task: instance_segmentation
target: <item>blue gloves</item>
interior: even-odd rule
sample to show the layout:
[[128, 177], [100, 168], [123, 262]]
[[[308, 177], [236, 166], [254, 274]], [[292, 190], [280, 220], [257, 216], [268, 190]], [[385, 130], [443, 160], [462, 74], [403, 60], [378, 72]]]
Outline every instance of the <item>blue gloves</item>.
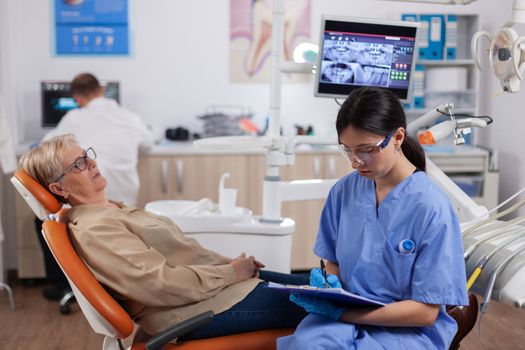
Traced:
[[326, 288], [325, 284], [327, 283], [329, 287], [334, 288], [342, 288], [342, 286], [337, 276], [338, 275], [328, 274], [325, 281], [325, 278], [324, 278], [320, 268], [315, 268], [311, 270], [310, 275], [310, 285], [315, 287], [322, 288]]
[[[292, 293], [290, 296], [290, 300], [304, 309], [308, 312], [311, 313], [327, 317], [338, 321], [345, 311], [345, 309], [328, 300], [303, 295], [299, 295]], [[326, 288], [326, 284], [332, 288], [342, 288], [340, 281], [336, 275], [327, 275], [326, 280], [323, 276], [321, 270], [318, 268], [313, 268], [310, 273], [310, 285], [319, 288]]]
[[319, 298], [302, 295], [297, 295], [293, 293], [290, 296], [290, 300], [304, 309], [309, 313], [320, 315], [338, 321], [346, 310], [345, 308], [339, 306], [331, 301]]

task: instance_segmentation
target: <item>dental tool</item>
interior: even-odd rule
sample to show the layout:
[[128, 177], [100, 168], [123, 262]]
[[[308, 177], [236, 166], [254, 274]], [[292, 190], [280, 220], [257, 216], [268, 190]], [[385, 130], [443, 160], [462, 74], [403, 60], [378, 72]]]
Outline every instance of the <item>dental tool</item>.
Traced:
[[462, 226], [467, 228], [481, 221], [482, 220], [487, 218], [495, 212], [507, 204], [515, 198], [524, 192], [525, 192], [525, 187], [515, 193], [499, 204], [488, 211], [487, 216], [482, 216], [480, 217], [465, 223], [462, 223]]
[[515, 228], [515, 229], [509, 232], [505, 230], [500, 230], [496, 231], [497, 233], [486, 235], [488, 236], [484, 238], [477, 241], [466, 249], [464, 253], [464, 258], [466, 262], [469, 259], [471, 255], [481, 244], [491, 242], [489, 241], [495, 240], [499, 238], [504, 238], [504, 237], [513, 235], [517, 232], [521, 231], [522, 228]]
[[525, 244], [524, 244], [498, 264], [491, 275], [486, 287], [485, 291], [483, 295], [483, 300], [480, 306], [480, 315], [478, 327], [478, 333], [480, 333], [482, 319], [483, 315], [487, 313], [490, 301], [498, 274], [504, 270], [512, 259], [525, 251]]
[[[477, 279], [490, 259], [500, 250], [504, 248], [515, 240], [515, 237], [511, 237], [511, 238], [504, 241], [503, 244], [499, 245], [482, 258], [477, 264], [477, 266], [471, 275], [468, 279], [467, 284], [467, 291], [470, 289]], [[523, 231], [519, 233], [523, 236]]]
[[463, 232], [463, 237], [465, 237], [473, 232], [478, 228], [484, 225], [489, 222], [504, 216], [522, 207], [525, 203], [525, 199], [523, 199], [518, 202], [509, 208], [501, 212], [489, 217], [470, 227]]

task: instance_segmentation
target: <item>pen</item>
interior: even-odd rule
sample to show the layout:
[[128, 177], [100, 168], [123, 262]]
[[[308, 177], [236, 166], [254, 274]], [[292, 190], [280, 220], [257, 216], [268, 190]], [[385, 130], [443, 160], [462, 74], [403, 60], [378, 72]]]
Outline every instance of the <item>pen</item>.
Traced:
[[324, 286], [325, 288], [329, 288], [330, 287], [327, 281], [327, 276], [325, 268], [325, 264], [323, 259], [320, 259], [320, 264], [321, 272], [325, 282]]

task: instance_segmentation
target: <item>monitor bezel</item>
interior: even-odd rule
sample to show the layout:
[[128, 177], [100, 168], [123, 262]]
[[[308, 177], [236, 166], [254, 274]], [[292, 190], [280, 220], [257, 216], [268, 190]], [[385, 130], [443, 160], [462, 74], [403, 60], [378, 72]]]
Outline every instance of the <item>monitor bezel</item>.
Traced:
[[[45, 115], [44, 115], [46, 107], [46, 100], [44, 94], [44, 88], [45, 84], [61, 84], [68, 85], [70, 90], [71, 81], [65, 80], [42, 80], [40, 83], [41, 107], [41, 125], [43, 128], [56, 127], [57, 123], [46, 122]], [[117, 89], [116, 100], [120, 105], [120, 81], [116, 80], [100, 80], [99, 83], [105, 90], [107, 85], [112, 84], [117, 84]]]
[[[353, 23], [360, 23], [374, 25], [394, 26], [412, 28], [416, 28], [416, 33], [414, 45], [413, 63], [410, 72], [408, 89], [406, 98], [404, 98], [397, 96], [401, 103], [406, 103], [412, 100], [412, 86], [414, 73], [418, 58], [418, 52], [417, 45], [419, 42], [418, 37], [420, 34], [419, 32], [420, 22], [413, 22], [396, 20], [378, 19], [364, 18], [360, 17], [342, 16], [322, 15], [321, 22], [319, 40], [319, 52], [316, 63], [316, 67], [314, 89], [314, 96], [338, 99], [345, 98], [354, 90], [368, 85], [348, 85], [348, 95], [340, 94], [319, 92], [321, 68], [324, 46], [324, 34], [327, 21], [335, 21]], [[391, 90], [387, 86], [385, 89]]]

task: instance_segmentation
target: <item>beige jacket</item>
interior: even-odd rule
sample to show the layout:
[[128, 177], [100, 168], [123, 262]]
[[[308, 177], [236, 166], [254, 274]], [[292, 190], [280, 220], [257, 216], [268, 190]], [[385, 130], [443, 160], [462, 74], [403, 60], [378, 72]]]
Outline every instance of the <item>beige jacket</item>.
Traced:
[[129, 207], [111, 208], [95, 205], [82, 205], [71, 208], [68, 213], [70, 230], [73, 243], [78, 253], [97, 279], [118, 299], [136, 322], [149, 334], [157, 333], [176, 323], [207, 310], [217, 313], [227, 310], [244, 298], [261, 281], [255, 278], [237, 283], [234, 268], [229, 264], [230, 259], [202, 247], [194, 239], [186, 238], [177, 226], [169, 219], [146, 212], [141, 209]]

